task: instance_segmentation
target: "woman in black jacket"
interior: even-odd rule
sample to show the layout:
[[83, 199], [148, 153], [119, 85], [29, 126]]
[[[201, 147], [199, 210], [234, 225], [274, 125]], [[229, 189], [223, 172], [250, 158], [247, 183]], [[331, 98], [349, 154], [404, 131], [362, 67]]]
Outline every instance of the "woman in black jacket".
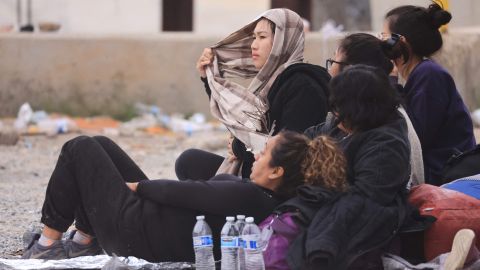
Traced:
[[[284, 9], [274, 9], [266, 12], [257, 20], [231, 35], [211, 48], [205, 48], [196, 65], [208, 95], [213, 112], [218, 111], [217, 107], [222, 106], [222, 101], [216, 101], [211, 88], [223, 83], [223, 93], [238, 85], [228, 80], [228, 72], [221, 73], [216, 77], [212, 75], [208, 76], [206, 72], [209, 68], [214, 71], [225, 67], [231, 67], [232, 71], [236, 74], [245, 69], [249, 76], [255, 76], [254, 81], [249, 87], [237, 91], [244, 93], [252, 92], [267, 104], [265, 114], [258, 116], [264, 120], [266, 126], [257, 132], [277, 134], [282, 129], [302, 132], [308, 127], [324, 122], [328, 109], [328, 90], [327, 85], [330, 77], [324, 68], [315, 65], [304, 63], [303, 55], [304, 43], [303, 23], [300, 16], [292, 11]], [[175, 168], [177, 176], [180, 180], [188, 179], [193, 180], [206, 180], [214, 176], [225, 158], [212, 153], [197, 149], [189, 149], [180, 155], [176, 162]], [[253, 161], [253, 155], [247, 148], [240, 138], [232, 138], [229, 144], [229, 155], [228, 159], [240, 161], [243, 169], [237, 174], [247, 179], [250, 174]], [[244, 116], [242, 112], [230, 115], [229, 119], [240, 122]], [[234, 92], [230, 99], [238, 98], [238, 92]], [[220, 119], [231, 131], [232, 129], [225, 120]], [[221, 61], [230, 63], [221, 65]]]
[[320, 125], [312, 127], [305, 131], [306, 135], [312, 138], [321, 135], [329, 135], [336, 139], [343, 150], [347, 160], [347, 179], [350, 189], [333, 203], [327, 205], [317, 204], [320, 208], [311, 218], [311, 223], [301, 241], [295, 242], [290, 259], [292, 269], [356, 269], [382, 269], [379, 250], [387, 245], [402, 225], [409, 211], [406, 202], [407, 188], [410, 172], [410, 150], [405, 119], [398, 113], [399, 100], [396, 92], [390, 83], [386, 73], [382, 70], [367, 65], [352, 65], [331, 80], [331, 91], [330, 104], [335, 117]]
[[[147, 180], [146, 176], [122, 149], [107, 137], [94, 137], [80, 136], [65, 143], [49, 182], [43, 207], [41, 222], [45, 225], [42, 233], [32, 241], [22, 258], [62, 259], [79, 256], [98, 254], [102, 248], [109, 254], [113, 253], [123, 256], [134, 256], [151, 261], [193, 261], [192, 232], [196, 215], [204, 214], [212, 229], [215, 244], [214, 249], [215, 257], [219, 260], [219, 234], [227, 216], [242, 214], [254, 217], [258, 223], [269, 215], [276, 206], [285, 200], [294, 196], [296, 187], [307, 181], [316, 182], [318, 177], [329, 178], [332, 170], [336, 171], [343, 166], [342, 162], [331, 162], [332, 166], [322, 168], [315, 174], [303, 175], [305, 170], [319, 167], [331, 154], [340, 155], [334, 148], [320, 149], [312, 147], [305, 135], [285, 131], [269, 139], [264, 150], [256, 156], [251, 175], [251, 180], [237, 178], [231, 175], [219, 175], [208, 181]], [[66, 231], [75, 219], [76, 230], [72, 240], [60, 241], [62, 233]], [[322, 140], [317, 145], [335, 144], [333, 142]]]

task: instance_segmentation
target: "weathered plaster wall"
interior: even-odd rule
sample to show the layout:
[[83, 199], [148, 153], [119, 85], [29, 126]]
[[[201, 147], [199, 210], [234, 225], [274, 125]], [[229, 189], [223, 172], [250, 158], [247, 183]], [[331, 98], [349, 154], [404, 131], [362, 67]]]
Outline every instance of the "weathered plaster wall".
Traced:
[[[195, 63], [203, 48], [218, 41], [221, 37], [186, 34], [167, 34], [144, 36], [81, 36], [33, 34], [33, 35], [9, 34], [0, 36], [0, 116], [14, 116], [22, 102], [29, 102], [36, 109], [65, 112], [76, 115], [109, 114], [117, 116], [129, 116], [136, 101], [160, 106], [167, 112], [180, 112], [184, 113], [201, 112], [208, 114], [208, 102], [201, 83], [195, 69]], [[477, 52], [480, 47], [480, 29], [465, 29], [452, 32], [445, 36], [444, 50], [436, 57], [452, 74], [470, 109], [480, 106], [480, 57]], [[320, 34], [310, 33], [307, 38], [305, 55], [308, 62], [324, 66], [326, 58], [332, 56], [339, 36], [324, 40]]]

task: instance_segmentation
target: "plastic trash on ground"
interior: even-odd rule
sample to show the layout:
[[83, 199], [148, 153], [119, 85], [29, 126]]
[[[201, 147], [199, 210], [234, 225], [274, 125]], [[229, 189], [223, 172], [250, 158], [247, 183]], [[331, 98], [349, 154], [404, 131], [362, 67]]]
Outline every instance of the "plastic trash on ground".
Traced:
[[22, 132], [26, 131], [28, 125], [31, 120], [33, 115], [33, 111], [29, 103], [25, 103], [20, 106], [17, 116], [17, 117], [14, 123], [14, 127], [20, 132]]
[[120, 126], [120, 122], [110, 117], [104, 116], [96, 116], [98, 117], [94, 117], [82, 118], [83, 117], [74, 118], [74, 121], [76, 125], [80, 130], [84, 130], [94, 132], [103, 132], [106, 130], [115, 129], [119, 127]]
[[65, 133], [69, 132], [76, 129], [76, 124], [70, 118], [62, 116], [49, 115], [44, 111], [33, 111], [29, 103], [25, 103], [20, 106], [17, 117], [14, 123], [14, 128], [20, 133], [29, 135], [44, 134], [51, 136], [58, 134]]

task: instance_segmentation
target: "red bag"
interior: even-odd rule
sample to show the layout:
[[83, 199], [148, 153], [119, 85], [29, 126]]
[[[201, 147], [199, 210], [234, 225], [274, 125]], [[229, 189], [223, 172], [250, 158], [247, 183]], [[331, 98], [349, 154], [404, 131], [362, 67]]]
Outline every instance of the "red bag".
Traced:
[[457, 231], [464, 228], [472, 229], [476, 235], [476, 246], [480, 248], [480, 201], [472, 197], [456, 191], [426, 184], [413, 187], [409, 196], [409, 202], [420, 209], [420, 214], [433, 216], [437, 218], [437, 221], [433, 223], [431, 227], [424, 232], [424, 251], [425, 259], [429, 261], [441, 254], [446, 253], [451, 251], [453, 239]]

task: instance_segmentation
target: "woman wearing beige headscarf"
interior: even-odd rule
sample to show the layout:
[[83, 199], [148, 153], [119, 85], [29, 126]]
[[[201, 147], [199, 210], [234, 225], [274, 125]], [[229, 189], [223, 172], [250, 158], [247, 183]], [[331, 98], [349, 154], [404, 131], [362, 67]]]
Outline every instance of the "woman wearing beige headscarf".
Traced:
[[[273, 9], [265, 12], [252, 22], [211, 47], [204, 50], [197, 63], [197, 68], [205, 85], [206, 91], [210, 99], [210, 107], [212, 115], [222, 122], [234, 137], [229, 145], [229, 157], [226, 159], [215, 154], [197, 149], [190, 149], [181, 154], [176, 163], [176, 171], [178, 179], [206, 180], [223, 171], [225, 164], [242, 164], [240, 169], [227, 171], [245, 178], [249, 177], [254, 159], [253, 154], [262, 144], [263, 137], [269, 134], [275, 134], [284, 129], [302, 132], [306, 128], [324, 121], [328, 108], [327, 102], [328, 96], [327, 84], [330, 77], [324, 68], [303, 62], [304, 40], [303, 21], [299, 15], [289, 9]], [[246, 88], [230, 78], [253, 78]]]

